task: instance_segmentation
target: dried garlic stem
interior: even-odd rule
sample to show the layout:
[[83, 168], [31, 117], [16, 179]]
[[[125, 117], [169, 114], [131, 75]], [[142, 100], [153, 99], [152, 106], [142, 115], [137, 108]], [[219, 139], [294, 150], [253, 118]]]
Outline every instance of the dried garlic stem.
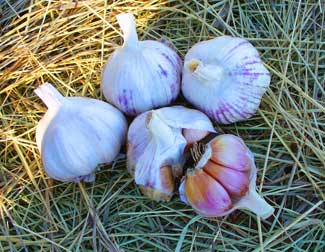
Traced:
[[123, 46], [126, 47], [136, 47], [136, 46], [138, 43], [138, 38], [136, 30], [136, 26], [135, 22], [134, 17], [131, 13], [122, 13], [124, 14], [119, 14], [116, 16], [118, 23], [120, 27], [123, 32], [123, 36], [124, 42]]
[[62, 104], [64, 97], [49, 83], [44, 83], [44, 84], [40, 86], [35, 90], [34, 91], [39, 98], [45, 103], [48, 108], [49, 109], [53, 109], [58, 107]]
[[272, 215], [274, 211], [274, 208], [270, 205], [255, 191], [249, 191], [249, 193], [245, 196], [238, 202], [238, 206], [240, 206], [240, 208], [245, 208], [253, 212], [257, 215], [261, 217], [263, 219], [265, 219]]

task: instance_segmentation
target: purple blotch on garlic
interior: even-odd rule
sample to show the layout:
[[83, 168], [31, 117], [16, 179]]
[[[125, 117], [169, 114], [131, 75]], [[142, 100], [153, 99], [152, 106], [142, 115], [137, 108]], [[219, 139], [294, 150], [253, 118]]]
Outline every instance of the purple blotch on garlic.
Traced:
[[219, 123], [226, 124], [244, 120], [255, 114], [262, 97], [269, 85], [270, 81], [270, 74], [263, 64], [256, 49], [246, 40], [239, 38], [227, 36], [222, 36], [217, 38], [206, 41], [200, 42], [193, 46], [186, 55], [183, 70], [182, 87], [182, 91], [186, 99], [210, 117]]
[[[178, 95], [180, 90], [181, 60], [175, 51], [161, 42], [151, 40], [139, 41], [136, 31], [134, 16], [130, 13], [116, 15], [116, 17], [123, 33], [124, 44], [116, 50], [109, 58], [102, 75], [102, 88], [105, 98], [112, 104], [128, 115], [134, 116], [149, 110], [167, 105], [174, 101]], [[126, 90], [127, 96], [123, 91]], [[129, 100], [126, 103], [125, 99]]]
[[159, 64], [159, 66], [158, 64], [160, 71], [160, 75], [161, 73], [164, 77], [168, 77], [168, 74], [166, 70]]

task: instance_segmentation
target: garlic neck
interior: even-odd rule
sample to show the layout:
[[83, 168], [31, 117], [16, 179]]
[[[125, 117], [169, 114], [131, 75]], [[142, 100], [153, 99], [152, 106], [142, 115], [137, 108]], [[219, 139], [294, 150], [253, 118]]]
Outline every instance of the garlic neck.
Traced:
[[123, 47], [128, 48], [137, 48], [138, 44], [138, 38], [136, 30], [136, 26], [133, 14], [129, 13], [121, 13], [123, 14], [118, 14], [116, 17], [119, 25], [123, 33], [123, 37], [124, 41], [123, 43]]
[[48, 83], [44, 83], [44, 84], [40, 86], [35, 90], [34, 91], [39, 98], [45, 103], [49, 110], [50, 109], [55, 109], [61, 106], [63, 102], [64, 97], [54, 88], [52, 84]]
[[263, 219], [265, 219], [272, 215], [274, 211], [274, 208], [269, 204], [254, 190], [250, 190], [247, 195], [244, 196], [238, 203], [237, 209], [238, 208], [245, 208], [255, 213], [255, 214]]
[[192, 59], [189, 61], [185, 62], [185, 66], [194, 77], [203, 82], [207, 82], [212, 80], [219, 81], [223, 78], [224, 73], [224, 69], [221, 65], [217, 64], [205, 64], [201, 61], [197, 59]]

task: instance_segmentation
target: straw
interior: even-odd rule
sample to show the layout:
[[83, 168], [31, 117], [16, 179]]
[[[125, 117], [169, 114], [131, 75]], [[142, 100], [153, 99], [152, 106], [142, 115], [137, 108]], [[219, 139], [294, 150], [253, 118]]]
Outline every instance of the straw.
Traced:
[[[9, 1], [14, 10], [6, 2], [1, 1], [0, 83], [0, 251], [115, 251], [193, 251], [309, 251], [320, 252], [325, 250], [324, 220], [325, 158], [325, 96], [324, 85], [325, 79], [324, 4], [320, 1], [200, 1], [163, 0], [115, 1], [88, 0], [80, 1], [35, 1], [28, 1], [24, 9], [16, 9], [14, 3], [24, 1]], [[182, 58], [191, 46], [197, 42], [225, 34], [246, 38], [256, 47], [272, 76], [271, 86], [263, 97], [260, 108], [255, 116], [246, 121], [225, 126], [216, 125], [219, 132], [232, 133], [241, 136], [254, 153], [258, 169], [257, 180], [258, 191], [275, 209], [274, 215], [265, 221], [258, 218], [251, 212], [238, 210], [226, 217], [210, 219], [200, 218], [176, 196], [168, 203], [155, 203], [143, 196], [128, 173], [123, 159], [102, 167], [97, 173], [95, 182], [83, 184], [61, 183], [49, 179], [44, 172], [35, 141], [35, 127], [47, 109], [33, 91], [44, 82], [53, 83], [64, 96], [83, 96], [103, 99], [100, 89], [101, 71], [110, 54], [123, 43], [122, 33], [117, 23], [116, 14], [129, 12], [135, 15], [139, 40], [169, 38]], [[177, 102], [188, 105], [181, 97]]]

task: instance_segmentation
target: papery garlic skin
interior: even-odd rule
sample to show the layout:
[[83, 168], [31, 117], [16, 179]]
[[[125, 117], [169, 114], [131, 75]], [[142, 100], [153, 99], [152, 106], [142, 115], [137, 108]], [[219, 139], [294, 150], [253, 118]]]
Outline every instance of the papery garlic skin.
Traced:
[[187, 142], [188, 145], [190, 145], [194, 143], [199, 141], [205, 137], [210, 133], [209, 131], [205, 131], [194, 129], [184, 129], [182, 133]]
[[93, 181], [95, 178], [94, 173], [98, 164], [110, 163], [118, 154], [122, 144], [125, 140], [127, 128], [127, 123], [122, 113], [109, 104], [95, 99], [78, 97], [63, 97], [50, 83], [45, 83], [37, 88], [35, 92], [47, 106], [48, 110], [38, 124], [36, 130], [36, 140], [38, 148], [41, 153], [42, 162], [45, 170], [49, 177], [61, 181], [72, 181], [77, 182], [82, 180], [87, 181]]
[[179, 189], [181, 200], [186, 203], [192, 206], [195, 211], [201, 215], [207, 217], [217, 217], [226, 215], [237, 209], [248, 209], [264, 219], [272, 215], [274, 208], [267, 203], [256, 191], [256, 174], [257, 172], [253, 156], [251, 152], [240, 138], [229, 134], [217, 136], [206, 145], [206, 149], [197, 163], [194, 169], [190, 169], [183, 178]]
[[175, 51], [161, 42], [149, 40], [143, 41], [138, 41], [134, 17], [130, 12], [126, 14], [120, 14], [116, 16], [123, 33], [124, 42], [123, 46], [116, 50], [110, 58], [104, 69], [102, 77], [102, 88], [105, 98], [112, 104], [128, 115], [134, 116], [151, 109], [161, 107], [169, 104], [176, 99], [180, 90], [181, 60]]
[[226, 36], [222, 36], [217, 38], [197, 43], [188, 52], [185, 57], [183, 70], [182, 85], [182, 91], [186, 99], [199, 109], [204, 112], [218, 123], [227, 124], [247, 119], [256, 113], [263, 95], [269, 86], [270, 80], [270, 74], [264, 66], [256, 49], [246, 40], [241, 38]]
[[212, 124], [208, 117], [201, 112], [196, 110], [186, 108], [182, 106], [173, 106], [145, 112], [136, 117], [129, 127], [128, 135], [127, 158], [127, 166], [129, 171], [135, 179], [136, 184], [140, 185], [142, 192], [150, 198], [159, 201], [168, 201], [173, 195], [175, 188], [175, 179], [182, 175], [182, 167], [184, 163], [184, 150], [187, 144], [186, 140], [182, 133], [183, 129], [193, 129], [204, 132], [215, 132]]

